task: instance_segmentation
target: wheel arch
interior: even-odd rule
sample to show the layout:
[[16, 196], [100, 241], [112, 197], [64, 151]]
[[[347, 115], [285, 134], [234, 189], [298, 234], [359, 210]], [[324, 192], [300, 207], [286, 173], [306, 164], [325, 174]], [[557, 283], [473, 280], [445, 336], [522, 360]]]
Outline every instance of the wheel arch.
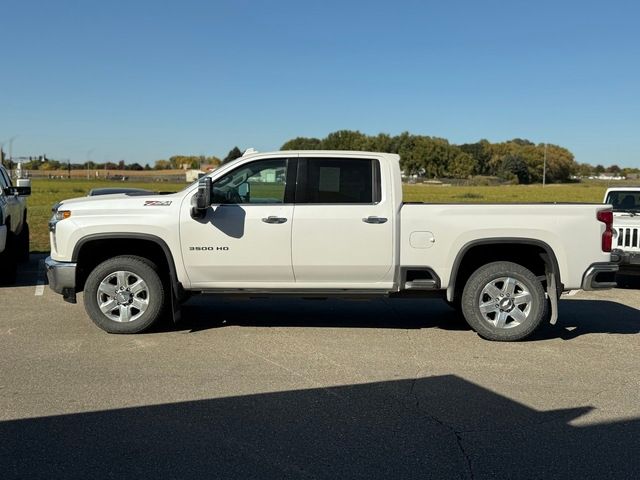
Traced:
[[[474, 270], [485, 264], [495, 261], [512, 261], [528, 268], [538, 275], [543, 275], [548, 271], [555, 276], [559, 296], [563, 289], [558, 261], [554, 251], [549, 244], [541, 240], [530, 238], [514, 237], [510, 238], [489, 238], [470, 241], [461, 248], [454, 261], [447, 289], [447, 299], [451, 301], [460, 295], [466, 281]], [[494, 247], [500, 246], [499, 250]]]
[[171, 250], [164, 240], [154, 235], [138, 233], [119, 233], [104, 233], [88, 235], [77, 242], [72, 253], [72, 261], [77, 263], [76, 278], [76, 291], [82, 291], [87, 277], [91, 270], [104, 260], [119, 255], [136, 255], [153, 261], [165, 276], [174, 294], [179, 297], [182, 289], [177, 277], [175, 262]]

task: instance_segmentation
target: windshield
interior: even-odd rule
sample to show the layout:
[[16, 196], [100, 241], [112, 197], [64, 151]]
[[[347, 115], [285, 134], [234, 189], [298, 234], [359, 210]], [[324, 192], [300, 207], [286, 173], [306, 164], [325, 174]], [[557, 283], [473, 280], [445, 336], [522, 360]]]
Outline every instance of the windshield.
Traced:
[[614, 211], [621, 212], [640, 213], [640, 191], [612, 191], [607, 196], [606, 203], [611, 204]]

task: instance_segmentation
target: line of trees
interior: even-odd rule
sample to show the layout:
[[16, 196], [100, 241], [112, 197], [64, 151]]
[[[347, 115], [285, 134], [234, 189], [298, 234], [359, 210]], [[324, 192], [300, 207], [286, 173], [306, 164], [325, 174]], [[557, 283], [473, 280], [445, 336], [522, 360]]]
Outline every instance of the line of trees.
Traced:
[[[569, 150], [561, 146], [541, 143], [536, 144], [528, 140], [518, 138], [504, 142], [492, 143], [484, 139], [477, 142], [458, 145], [450, 143], [447, 139], [404, 132], [395, 136], [383, 133], [371, 136], [353, 130], [339, 130], [321, 138], [297, 137], [282, 144], [281, 150], [334, 150], [375, 151], [400, 154], [401, 166], [406, 175], [416, 175], [428, 178], [468, 178], [472, 176], [490, 176], [523, 184], [542, 182], [544, 160], [546, 151], [546, 182], [567, 182], [574, 175], [581, 177], [597, 176], [601, 174], [624, 175], [640, 173], [640, 169], [624, 168], [614, 165], [606, 168], [602, 165], [578, 164]], [[215, 156], [177, 155], [156, 161], [153, 166], [123, 161], [99, 163], [89, 161], [81, 164], [44, 158], [35, 158], [23, 163], [23, 168], [29, 170], [57, 170], [76, 169], [99, 170], [146, 170], [195, 169], [215, 167], [242, 156], [242, 151], [235, 145], [222, 160]]]
[[31, 158], [27, 161], [22, 161], [22, 167], [27, 170], [43, 170], [48, 171], [74, 169], [99, 170], [127, 170], [132, 171], [153, 170], [198, 169], [205, 167], [216, 167], [242, 156], [242, 151], [236, 146], [222, 159], [215, 156], [193, 155], [175, 155], [166, 159], [156, 160], [152, 168], [149, 164], [142, 165], [138, 163], [126, 163], [124, 159], [117, 162], [108, 162], [100, 163], [89, 161], [82, 163], [72, 163], [68, 161], [49, 159], [45, 156]]
[[[545, 150], [545, 144], [537, 144], [525, 139], [516, 139], [499, 143], [491, 143], [485, 139], [475, 143], [456, 145], [443, 138], [411, 134], [407, 131], [395, 136], [383, 133], [373, 136], [366, 135], [358, 131], [341, 130], [329, 134], [324, 139], [300, 137], [288, 141], [282, 146], [282, 150], [304, 149], [313, 150], [317, 149], [342, 150], [377, 151], [400, 154], [401, 158], [401, 166], [406, 175], [417, 175], [429, 178], [467, 178], [474, 175], [494, 176], [524, 184], [542, 181]], [[546, 148], [547, 162], [547, 182], [565, 182], [580, 169], [572, 153], [564, 147], [548, 144]]]

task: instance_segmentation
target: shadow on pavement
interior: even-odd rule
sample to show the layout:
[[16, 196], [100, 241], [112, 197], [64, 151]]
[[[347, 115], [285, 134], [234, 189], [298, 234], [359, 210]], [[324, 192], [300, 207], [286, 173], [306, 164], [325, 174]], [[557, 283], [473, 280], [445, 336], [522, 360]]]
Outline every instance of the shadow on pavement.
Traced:
[[[468, 326], [458, 313], [449, 307], [444, 301], [436, 299], [409, 300], [405, 299], [398, 300], [380, 299], [366, 301], [328, 300], [308, 300], [285, 298], [242, 300], [221, 299], [203, 296], [192, 299], [182, 307], [182, 320], [176, 325], [164, 326], [170, 329], [187, 330], [194, 332], [227, 326], [298, 327], [390, 328], [405, 329], [437, 328], [447, 330], [469, 330]], [[529, 340], [534, 341], [555, 338], [569, 340], [585, 334], [601, 333], [622, 334], [636, 334], [640, 332], [640, 312], [636, 309], [616, 302], [595, 300], [574, 300], [560, 300], [560, 316], [557, 324], [544, 326]]]
[[0, 284], [0, 289], [5, 288], [9, 288], [30, 286], [34, 286], [38, 284], [38, 281], [43, 281], [46, 277], [43, 264], [42, 263], [48, 254], [37, 254], [31, 253], [28, 262], [17, 264], [16, 281], [11, 284]]
[[616, 302], [600, 300], [561, 300], [559, 304], [560, 315], [556, 326], [549, 325], [534, 336], [533, 340], [537, 339], [560, 338], [568, 340], [587, 334], [601, 333], [618, 334], [640, 334], [640, 311], [634, 308]]
[[381, 478], [574, 478], [578, 479], [637, 478], [640, 474], [640, 418], [579, 427], [569, 424], [591, 410], [591, 406], [540, 412], [455, 376], [444, 376], [213, 399], [0, 422], [0, 467], [4, 479], [30, 478], [176, 478], [185, 479], [218, 478], [266, 479], [295, 478], [335, 479], [348, 478], [376, 479]]
[[182, 320], [176, 325], [168, 328], [184, 330], [198, 331], [228, 326], [309, 327], [382, 328], [407, 329], [438, 328], [449, 330], [470, 330], [460, 315], [440, 299], [405, 300], [377, 299], [360, 301], [333, 299], [324, 300], [291, 298], [245, 299], [216, 298], [211, 296], [195, 296], [182, 307]]

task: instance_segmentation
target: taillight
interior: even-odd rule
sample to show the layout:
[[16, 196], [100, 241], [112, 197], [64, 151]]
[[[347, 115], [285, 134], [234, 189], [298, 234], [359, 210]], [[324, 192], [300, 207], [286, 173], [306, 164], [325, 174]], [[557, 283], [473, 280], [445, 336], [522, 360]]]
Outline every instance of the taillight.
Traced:
[[597, 220], [601, 222], [605, 223], [605, 230], [602, 236], [602, 251], [607, 252], [611, 252], [612, 248], [613, 234], [612, 223], [613, 225], [613, 214], [612, 210], [601, 210], [597, 212]]

